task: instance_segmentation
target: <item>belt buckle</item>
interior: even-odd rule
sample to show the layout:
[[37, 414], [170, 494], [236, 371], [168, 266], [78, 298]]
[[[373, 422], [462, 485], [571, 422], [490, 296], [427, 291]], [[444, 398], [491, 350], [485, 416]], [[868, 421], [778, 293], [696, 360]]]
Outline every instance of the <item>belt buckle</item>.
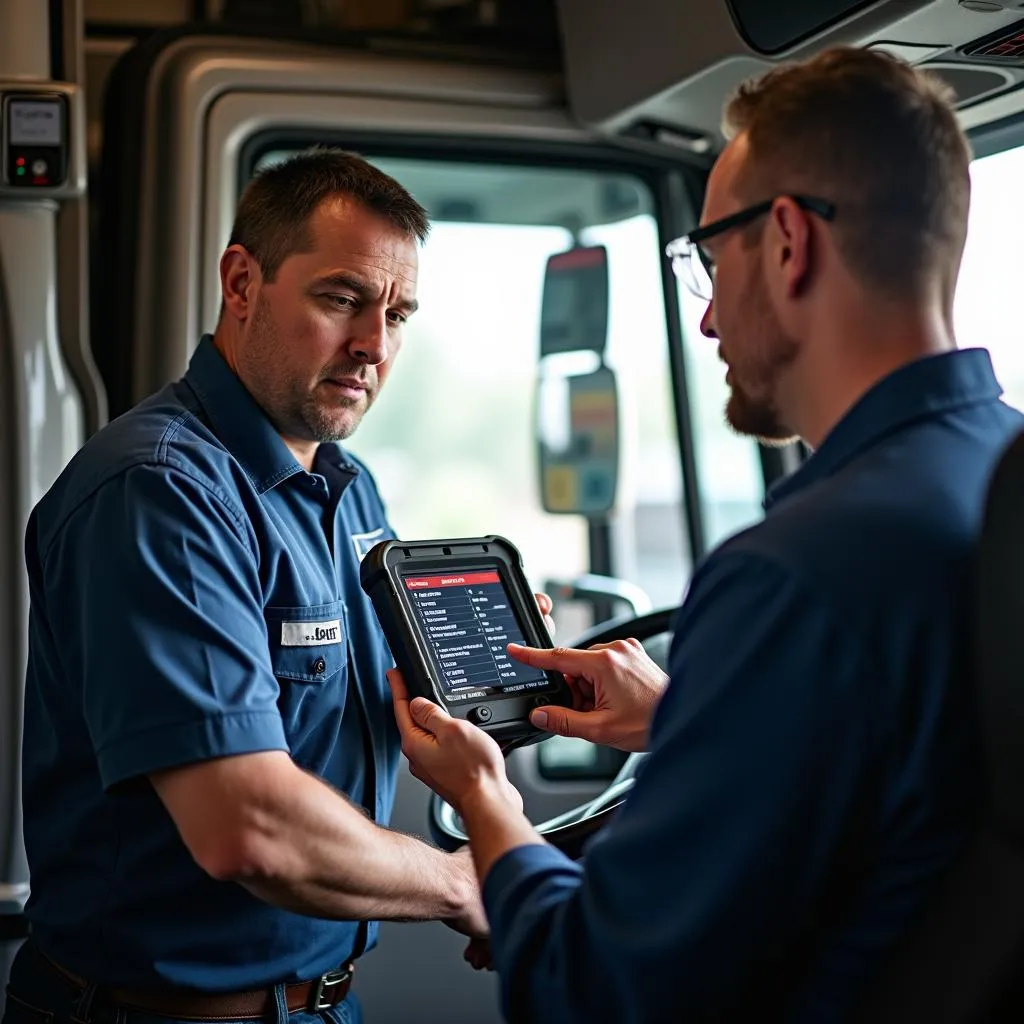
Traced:
[[309, 998], [308, 1011], [314, 1013], [331, 1008], [338, 1002], [324, 1001], [324, 995], [326, 990], [329, 994], [332, 989], [349, 981], [352, 976], [352, 970], [347, 966], [327, 972], [319, 977], [313, 985]]

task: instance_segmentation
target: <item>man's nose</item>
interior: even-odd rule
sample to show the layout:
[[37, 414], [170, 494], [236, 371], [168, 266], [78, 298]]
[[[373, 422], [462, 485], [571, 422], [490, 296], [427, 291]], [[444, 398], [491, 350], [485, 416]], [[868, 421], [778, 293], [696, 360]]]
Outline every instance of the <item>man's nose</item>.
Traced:
[[350, 343], [350, 350], [353, 356], [361, 361], [371, 365], [378, 365], [386, 361], [388, 354], [388, 327], [386, 310], [366, 310], [359, 321], [356, 336]]
[[718, 335], [714, 323], [714, 299], [712, 298], [709, 302], [701, 321], [700, 328], [703, 335], [710, 339], [717, 339]]

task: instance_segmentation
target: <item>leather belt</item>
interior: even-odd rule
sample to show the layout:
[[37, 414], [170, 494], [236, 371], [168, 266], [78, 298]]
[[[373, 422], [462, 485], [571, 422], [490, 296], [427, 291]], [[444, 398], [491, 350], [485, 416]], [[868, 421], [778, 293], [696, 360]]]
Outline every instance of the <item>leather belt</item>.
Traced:
[[[274, 988], [244, 992], [217, 993], [174, 987], [155, 989], [129, 989], [101, 987], [97, 990], [123, 1008], [148, 1012], [170, 1017], [199, 1019], [206, 1018], [259, 1018], [275, 1007]], [[302, 1011], [316, 1013], [333, 1007], [345, 999], [351, 986], [355, 966], [351, 962], [310, 981], [285, 985], [285, 1002], [289, 1012]], [[89, 983], [44, 955], [56, 972], [80, 988], [86, 988]]]

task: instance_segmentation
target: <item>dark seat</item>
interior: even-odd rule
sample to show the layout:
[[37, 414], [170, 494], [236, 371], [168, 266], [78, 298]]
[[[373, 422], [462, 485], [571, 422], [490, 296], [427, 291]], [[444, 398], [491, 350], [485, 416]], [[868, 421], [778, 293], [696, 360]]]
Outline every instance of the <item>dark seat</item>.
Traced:
[[1010, 445], [1000, 461], [991, 483], [977, 558], [973, 655], [988, 778], [988, 801], [983, 829], [951, 872], [919, 924], [897, 950], [856, 1018], [858, 1024], [999, 1024], [1024, 1022], [1024, 433]]

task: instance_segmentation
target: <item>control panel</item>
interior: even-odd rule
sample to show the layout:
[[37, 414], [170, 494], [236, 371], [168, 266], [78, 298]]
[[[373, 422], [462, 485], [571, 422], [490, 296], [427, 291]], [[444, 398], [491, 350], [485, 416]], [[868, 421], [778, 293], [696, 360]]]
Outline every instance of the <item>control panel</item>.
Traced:
[[65, 197], [82, 195], [85, 185], [85, 128], [81, 92], [77, 87], [59, 83], [0, 82], [0, 132], [2, 136], [2, 162], [0, 166], [0, 195], [44, 196]]

